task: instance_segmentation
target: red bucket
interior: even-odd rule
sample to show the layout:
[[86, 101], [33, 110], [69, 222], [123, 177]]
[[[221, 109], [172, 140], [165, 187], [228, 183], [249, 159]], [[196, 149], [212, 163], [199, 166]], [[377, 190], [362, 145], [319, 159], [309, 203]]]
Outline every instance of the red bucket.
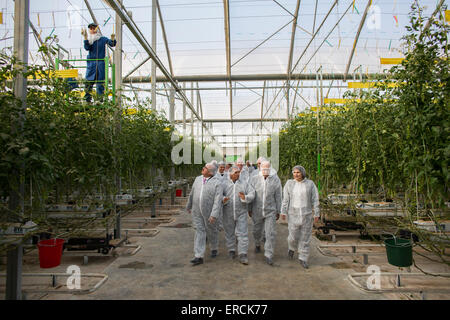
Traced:
[[37, 245], [39, 250], [39, 254], [40, 266], [42, 268], [52, 268], [60, 265], [62, 253], [63, 249], [64, 239], [60, 239], [54, 238], [55, 239], [43, 240], [39, 241]]
[[176, 189], [176, 197], [181, 197], [182, 195], [182, 189]]

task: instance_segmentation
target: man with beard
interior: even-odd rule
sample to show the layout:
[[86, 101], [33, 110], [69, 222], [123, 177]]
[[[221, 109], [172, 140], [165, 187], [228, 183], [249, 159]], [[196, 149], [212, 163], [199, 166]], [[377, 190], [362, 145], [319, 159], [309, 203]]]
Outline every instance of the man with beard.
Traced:
[[84, 46], [85, 50], [89, 51], [87, 65], [86, 78], [87, 82], [86, 87], [86, 93], [84, 98], [87, 102], [91, 102], [92, 98], [90, 91], [92, 90], [94, 83], [96, 83], [97, 95], [102, 98], [104, 92], [105, 70], [105, 61], [100, 59], [104, 59], [106, 54], [106, 44], [112, 47], [116, 46], [117, 42], [115, 39], [115, 34], [111, 34], [111, 40], [103, 36], [100, 31], [98, 25], [91, 23], [88, 27], [88, 32], [84, 28], [81, 32], [84, 38]]

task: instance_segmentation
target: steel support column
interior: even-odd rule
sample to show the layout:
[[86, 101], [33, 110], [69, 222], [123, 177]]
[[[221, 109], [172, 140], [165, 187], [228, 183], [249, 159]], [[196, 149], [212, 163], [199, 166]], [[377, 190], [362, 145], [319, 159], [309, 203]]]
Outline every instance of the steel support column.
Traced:
[[[18, 60], [26, 67], [28, 64], [29, 40], [29, 16], [30, 0], [15, 0], [14, 8], [14, 54]], [[23, 250], [22, 245], [16, 245], [12, 248], [10, 248], [7, 254], [7, 268], [6, 291], [5, 300], [22, 300], [21, 286], [22, 282], [22, 266]], [[14, 213], [22, 217], [24, 210], [24, 196], [25, 194], [23, 176], [24, 166], [22, 162], [19, 170], [15, 169], [12, 173], [15, 184], [10, 193], [9, 208], [13, 214], [8, 217], [8, 221], [15, 222], [17, 218]], [[14, 87], [14, 93], [17, 98], [22, 101], [22, 109], [19, 116], [19, 120], [11, 126], [13, 133], [21, 132], [25, 115], [27, 90], [27, 78], [22, 74], [18, 74], [15, 80]], [[16, 65], [15, 68], [22, 68], [22, 66]]]
[[[226, 71], [230, 88], [230, 94], [229, 98], [230, 102], [230, 118], [232, 121], [233, 117], [233, 105], [232, 92], [231, 69], [231, 55], [230, 32], [230, 25], [229, 4], [229, 0], [223, 0], [224, 10], [224, 27], [225, 31], [226, 51], [226, 66], [227, 70]], [[232, 132], [233, 130], [233, 123], [232, 125]]]
[[[186, 133], [186, 104], [184, 100], [183, 102], [183, 137], [185, 137]], [[186, 84], [184, 82], [183, 84], [183, 90], [187, 89], [186, 88]]]
[[169, 120], [171, 124], [174, 124], [174, 120], [175, 116], [174, 112], [175, 110], [175, 92], [173, 88], [172, 88], [168, 91], [170, 92], [169, 95], [170, 104], [169, 107]]
[[290, 92], [290, 82], [292, 71], [292, 62], [294, 49], [295, 41], [295, 36], [298, 17], [298, 15], [300, 4], [300, 0], [297, 0], [297, 3], [295, 11], [292, 29], [290, 47], [288, 62], [287, 71], [288, 78], [287, 83], [286, 95], [287, 109], [287, 118], [289, 118], [290, 117], [289, 112], [289, 108], [290, 102], [289, 104]]
[[[157, 50], [156, 46], [157, 42], [157, 23], [156, 19], [157, 5], [157, 0], [152, 0], [152, 43], [151, 48], [156, 55]], [[153, 58], [152, 60], [151, 67], [151, 87], [152, 91], [151, 95], [152, 103], [152, 109], [157, 111], [156, 98], [156, 62]]]
[[[118, 108], [116, 112], [116, 129], [119, 133], [121, 130], [121, 124], [119, 120], [122, 109], [122, 102], [121, 97], [122, 91], [122, 57], [123, 23], [121, 17], [116, 13], [115, 19], [116, 41], [117, 39], [116, 49], [114, 52], [115, 76], [115, 88], [117, 96], [117, 104]], [[121, 209], [116, 206], [115, 209], [116, 219], [116, 223], [114, 233], [114, 239], [121, 239]], [[122, 180], [120, 174], [121, 173], [116, 173], [116, 186], [118, 191], [117, 194], [121, 194]], [[120, 172], [120, 163], [118, 163], [118, 167]], [[123, 0], [118, 0], [121, 5]]]
[[116, 14], [115, 19], [116, 41], [117, 39], [116, 49], [114, 53], [115, 75], [115, 89], [118, 96], [118, 105], [120, 110], [122, 103], [120, 98], [122, 87], [122, 55], [123, 49], [122, 51], [123, 43], [123, 23], [120, 15]]

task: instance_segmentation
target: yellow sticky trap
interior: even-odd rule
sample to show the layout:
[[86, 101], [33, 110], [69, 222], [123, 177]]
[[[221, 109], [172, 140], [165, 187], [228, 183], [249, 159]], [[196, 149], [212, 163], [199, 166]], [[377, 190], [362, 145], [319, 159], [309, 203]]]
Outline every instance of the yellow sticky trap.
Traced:
[[[348, 82], [348, 88], [360, 89], [365, 88], [371, 88], [379, 86], [383, 86], [384, 85], [377, 83], [379, 82]], [[398, 84], [396, 83], [390, 83], [386, 86], [391, 88], [395, 87], [398, 87]]]
[[68, 69], [66, 70], [58, 70], [54, 71], [54, 75], [55, 77], [64, 78], [77, 78], [78, 76], [78, 69]]
[[320, 107], [320, 108], [316, 106], [312, 106], [310, 110], [314, 112], [317, 112], [318, 109], [320, 111], [325, 110], [329, 110], [337, 112], [349, 110], [348, 109], [347, 107], [334, 107], [324, 106]]
[[46, 77], [47, 74], [50, 78], [56, 78], [54, 77], [61, 78], [77, 78], [78, 76], [78, 69], [68, 69], [66, 70], [45, 71], [43, 73], [41, 72], [36, 72], [35, 75], [33, 76], [28, 76], [28, 79], [34, 79], [34, 76], [35, 76], [36, 79], [41, 79]]
[[137, 110], [134, 108], [127, 108], [129, 109], [125, 109], [123, 112], [124, 115], [132, 115], [137, 113]]
[[354, 102], [360, 102], [360, 99], [351, 99], [333, 98], [325, 98], [324, 101], [325, 104], [334, 103], [338, 104], [342, 104]]
[[445, 13], [445, 20], [446, 22], [450, 22], [450, 10], [446, 10]]
[[380, 64], [401, 64], [401, 62], [406, 58], [380, 58]]
[[3, 12], [0, 12], [0, 24], [3, 24]]

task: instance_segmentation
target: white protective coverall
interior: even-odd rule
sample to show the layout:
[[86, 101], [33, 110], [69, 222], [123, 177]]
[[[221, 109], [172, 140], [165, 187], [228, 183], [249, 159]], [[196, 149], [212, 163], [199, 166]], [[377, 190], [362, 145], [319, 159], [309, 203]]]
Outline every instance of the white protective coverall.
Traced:
[[262, 174], [255, 175], [250, 178], [250, 185], [254, 188], [256, 193], [254, 201], [248, 205], [248, 211], [252, 213], [252, 218], [254, 225], [253, 234], [255, 241], [255, 245], [259, 246], [263, 236], [262, 232], [264, 231], [266, 239], [264, 249], [264, 255], [272, 260], [274, 251], [276, 231], [276, 214], [281, 212], [282, 190], [281, 182], [276, 173], [274, 175], [270, 174], [265, 180]]
[[299, 254], [299, 259], [303, 261], [308, 262], [313, 224], [313, 218], [320, 216], [318, 191], [313, 181], [306, 178], [299, 182], [293, 179], [288, 180], [284, 187], [281, 214], [286, 214], [288, 218], [288, 227], [289, 233], [288, 240], [287, 238], [289, 250], [295, 251], [298, 250]]
[[[218, 220], [222, 214], [222, 202], [223, 198], [222, 185], [221, 181], [215, 176], [206, 179], [201, 175], [196, 178], [193, 184], [189, 197], [186, 209], [191, 211], [193, 222], [193, 227], [195, 228], [194, 249], [194, 254], [196, 258], [203, 258], [206, 247], [206, 237], [208, 237], [211, 251], [218, 250]], [[210, 216], [214, 217], [217, 219], [214, 224], [210, 224], [208, 220]]]
[[[223, 205], [223, 219], [225, 234], [226, 244], [229, 251], [236, 251], [236, 237], [238, 242], [238, 254], [248, 254], [248, 245], [249, 241], [248, 236], [248, 223], [247, 214], [248, 210], [247, 205], [252, 202], [255, 196], [255, 191], [249, 184], [238, 179], [233, 183], [230, 177], [223, 182], [223, 198], [227, 197], [230, 199]], [[243, 192], [245, 196], [245, 200], [242, 200], [239, 196], [239, 192]]]
[[240, 173], [239, 180], [240, 180], [246, 183], [249, 183], [250, 173], [249, 174], [249, 169], [245, 166], [243, 166], [241, 171]]

